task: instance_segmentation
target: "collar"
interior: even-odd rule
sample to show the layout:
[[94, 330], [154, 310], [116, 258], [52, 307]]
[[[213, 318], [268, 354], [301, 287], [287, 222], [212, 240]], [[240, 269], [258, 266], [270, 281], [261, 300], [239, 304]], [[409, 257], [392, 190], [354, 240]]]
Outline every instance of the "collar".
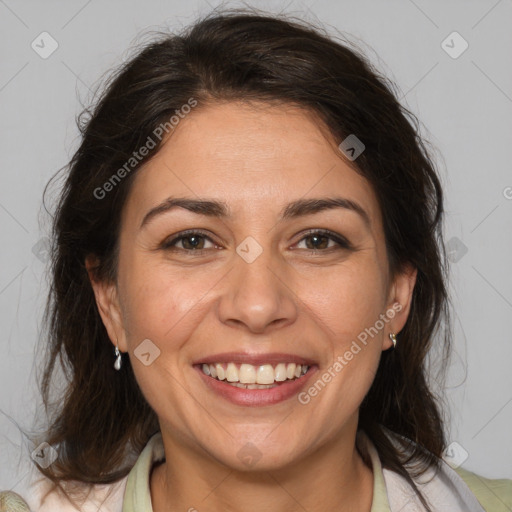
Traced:
[[[370, 512], [424, 511], [424, 510], [411, 487], [403, 477], [387, 469], [383, 469], [377, 450], [365, 432], [359, 431], [356, 438], [356, 444], [361, 453], [366, 455], [371, 462], [374, 479], [372, 507]], [[470, 490], [460, 476], [443, 461], [439, 471], [436, 475], [433, 469], [428, 470], [425, 475], [414, 481], [435, 511], [450, 510], [450, 512], [485, 512]], [[161, 431], [151, 437], [128, 475], [124, 496], [122, 512], [153, 512], [151, 501], [149, 477], [154, 463], [165, 459], [165, 455]]]

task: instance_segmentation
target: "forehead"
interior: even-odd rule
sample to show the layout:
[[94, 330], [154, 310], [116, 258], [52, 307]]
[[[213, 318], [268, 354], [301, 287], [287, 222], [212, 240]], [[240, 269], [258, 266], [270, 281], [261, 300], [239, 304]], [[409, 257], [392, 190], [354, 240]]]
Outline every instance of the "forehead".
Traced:
[[245, 215], [279, 213], [284, 205], [298, 198], [343, 196], [360, 204], [367, 212], [373, 223], [381, 223], [376, 196], [369, 182], [352, 168], [341, 156], [341, 152], [317, 118], [308, 111], [293, 106], [257, 103], [226, 102], [199, 107], [180, 120], [155, 157], [137, 172], [126, 206], [128, 216], [133, 220], [147, 209], [171, 196], [201, 197], [216, 198], [227, 204], [231, 213], [240, 220]]

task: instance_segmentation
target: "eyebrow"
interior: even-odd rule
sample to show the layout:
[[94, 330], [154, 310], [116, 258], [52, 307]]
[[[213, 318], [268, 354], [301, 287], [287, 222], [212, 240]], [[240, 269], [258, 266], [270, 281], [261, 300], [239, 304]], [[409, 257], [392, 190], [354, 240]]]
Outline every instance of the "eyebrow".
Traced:
[[[216, 218], [227, 219], [232, 218], [229, 208], [224, 202], [215, 200], [186, 198], [182, 197], [169, 197], [146, 213], [141, 223], [141, 229], [153, 219], [162, 214], [176, 208], [182, 208], [197, 214]], [[340, 208], [352, 211], [358, 214], [369, 228], [370, 226], [370, 218], [367, 212], [356, 202], [352, 200], [340, 197], [334, 197], [332, 198], [321, 198], [301, 199], [291, 202], [282, 209], [280, 213], [281, 220], [286, 220], [290, 219], [318, 213], [329, 209]]]

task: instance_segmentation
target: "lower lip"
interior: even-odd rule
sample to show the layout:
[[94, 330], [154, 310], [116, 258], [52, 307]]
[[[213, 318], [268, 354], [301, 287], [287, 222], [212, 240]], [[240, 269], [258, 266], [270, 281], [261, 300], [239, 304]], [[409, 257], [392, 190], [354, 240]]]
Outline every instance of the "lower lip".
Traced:
[[245, 389], [234, 386], [206, 375], [202, 370], [201, 365], [193, 366], [199, 373], [204, 382], [213, 391], [236, 405], [247, 406], [263, 406], [275, 404], [291, 398], [299, 393], [309, 380], [311, 376], [318, 370], [316, 365], [311, 366], [306, 374], [299, 378], [291, 381], [285, 381], [272, 388], [264, 389]]

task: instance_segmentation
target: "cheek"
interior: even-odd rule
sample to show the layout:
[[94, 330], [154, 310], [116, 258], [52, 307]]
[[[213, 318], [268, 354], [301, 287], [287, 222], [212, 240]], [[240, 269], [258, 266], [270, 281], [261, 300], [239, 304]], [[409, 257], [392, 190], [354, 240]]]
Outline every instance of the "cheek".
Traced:
[[[300, 296], [310, 313], [315, 316], [317, 324], [323, 325], [329, 347], [325, 347], [325, 358], [320, 372], [312, 388], [306, 391], [309, 395], [304, 397], [304, 402], [322, 394], [321, 402], [336, 415], [355, 411], [366, 394], [374, 378], [381, 354], [385, 323], [380, 319], [386, 308], [386, 297], [385, 280], [377, 265], [368, 264], [336, 269], [329, 274], [328, 279], [316, 280], [316, 287], [304, 286]], [[343, 407], [338, 408], [339, 396], [343, 396]], [[319, 380], [325, 383], [325, 392], [323, 385]], [[308, 280], [310, 286], [313, 280]]]
[[214, 286], [218, 279], [218, 273], [207, 273], [189, 269], [185, 271], [178, 268], [173, 268], [168, 264], [134, 258], [132, 264], [124, 266], [131, 269], [122, 273], [121, 286], [121, 293], [124, 298], [123, 303], [123, 318], [131, 350], [146, 337], [158, 344], [168, 344], [174, 340], [177, 345], [192, 330], [197, 323], [197, 315], [201, 309], [207, 294]]
[[386, 291], [383, 277], [377, 265], [355, 264], [351, 265], [341, 265], [328, 270], [324, 269], [316, 275], [297, 283], [301, 290], [299, 294], [300, 298], [317, 317], [321, 319], [329, 329], [329, 336], [334, 339], [336, 344], [345, 345], [349, 338], [354, 339], [367, 328], [373, 326], [386, 306]]
[[[121, 294], [123, 298], [123, 316], [129, 342], [132, 346], [147, 338], [167, 344], [172, 340], [177, 344], [183, 343], [210, 307], [213, 299], [222, 300], [221, 290], [227, 291], [226, 284], [230, 281], [229, 269], [211, 265], [183, 267], [174, 266], [165, 261], [158, 261], [146, 256], [134, 254], [127, 256], [120, 266]], [[373, 325], [385, 308], [385, 293], [382, 273], [374, 261], [363, 255], [349, 262], [328, 267], [295, 268], [291, 273], [283, 268], [282, 276], [287, 285], [279, 293], [289, 293], [289, 299], [295, 302], [298, 312], [297, 322], [308, 322], [307, 317], [318, 323], [332, 343], [340, 345], [340, 349], [366, 329]], [[243, 281], [234, 285], [243, 287]]]

